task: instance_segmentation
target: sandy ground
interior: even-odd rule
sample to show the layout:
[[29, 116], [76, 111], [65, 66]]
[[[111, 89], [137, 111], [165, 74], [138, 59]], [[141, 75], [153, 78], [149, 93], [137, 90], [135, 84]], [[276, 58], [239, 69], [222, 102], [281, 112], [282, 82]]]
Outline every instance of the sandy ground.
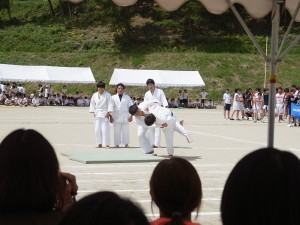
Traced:
[[[88, 108], [66, 107], [53, 107], [25, 108], [0, 106], [0, 141], [9, 133], [17, 128], [35, 129], [43, 134], [54, 146], [60, 161], [61, 170], [75, 174], [77, 178], [79, 187], [78, 199], [97, 191], [106, 190], [114, 191], [139, 203], [150, 220], [157, 217], [159, 211], [154, 207], [152, 213], [148, 182], [156, 163], [135, 163], [101, 164], [88, 165], [70, 160], [66, 157], [60, 155], [61, 152], [75, 150], [110, 151], [95, 148], [94, 127], [92, 115], [88, 113]], [[175, 134], [175, 155], [188, 159], [196, 167], [202, 181], [204, 195], [200, 212], [196, 221], [200, 221], [202, 225], [221, 224], [219, 211], [223, 187], [227, 177], [233, 167], [239, 159], [249, 152], [267, 145], [267, 123], [255, 123], [251, 121], [236, 121], [224, 120], [221, 108], [216, 110], [190, 109], [173, 109], [178, 119], [184, 119], [184, 126], [190, 133], [194, 141], [190, 145], [180, 134]], [[299, 157], [300, 151], [298, 140], [300, 127], [294, 127], [288, 128], [285, 123], [275, 123], [275, 146], [280, 149], [291, 151]], [[130, 128], [131, 141], [130, 146], [138, 148], [137, 133], [136, 123], [131, 123]], [[166, 155], [166, 148], [161, 148], [156, 151], [159, 155]], [[113, 137], [111, 137], [111, 144], [113, 147]], [[161, 146], [165, 146], [164, 140]]]

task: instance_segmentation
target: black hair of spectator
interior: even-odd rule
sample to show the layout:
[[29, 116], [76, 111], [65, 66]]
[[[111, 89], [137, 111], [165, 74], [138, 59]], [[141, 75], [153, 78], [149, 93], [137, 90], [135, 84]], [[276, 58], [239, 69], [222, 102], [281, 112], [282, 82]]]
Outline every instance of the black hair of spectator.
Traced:
[[146, 85], [153, 84], [155, 84], [155, 81], [153, 79], [149, 78], [146, 82]]
[[264, 148], [255, 151], [247, 155], [238, 162], [231, 172], [226, 182], [222, 196], [221, 209], [221, 214], [223, 225], [263, 225], [267, 224], [278, 225], [293, 225], [300, 224], [300, 160], [292, 153], [271, 148]]
[[163, 160], [158, 163], [153, 172], [150, 179], [150, 192], [152, 199], [159, 209], [161, 214], [161, 216], [171, 218], [169, 225], [184, 225], [183, 220], [190, 219], [192, 211], [196, 209], [198, 214], [200, 208], [202, 197], [202, 186], [200, 178], [196, 170], [192, 164], [183, 158], [173, 157], [172, 158]]
[[103, 81], [99, 81], [96, 86], [98, 88], [105, 88], [105, 83]]
[[156, 118], [154, 114], [150, 113], [151, 114], [146, 114], [144, 119], [144, 123], [148, 126], [149, 126], [153, 125], [156, 121]]
[[123, 89], [125, 89], [125, 85], [123, 83], [119, 83], [116, 85], [117, 89], [120, 85]]
[[132, 116], [133, 115], [138, 111], [138, 106], [135, 104], [134, 104], [130, 106], [129, 108], [129, 112]]
[[59, 163], [55, 152], [52, 146], [44, 136], [36, 131], [31, 129], [18, 129], [6, 136], [0, 144], [0, 214], [3, 215], [19, 213], [36, 213], [53, 211], [53, 209], [59, 210], [62, 206], [62, 191], [63, 189], [61, 179], [59, 176]]
[[113, 225], [150, 225], [141, 209], [130, 201], [131, 200], [121, 198], [115, 193], [107, 191], [103, 191], [88, 196], [81, 199], [74, 205], [69, 210], [61, 221], [60, 225], [92, 225], [96, 224]]

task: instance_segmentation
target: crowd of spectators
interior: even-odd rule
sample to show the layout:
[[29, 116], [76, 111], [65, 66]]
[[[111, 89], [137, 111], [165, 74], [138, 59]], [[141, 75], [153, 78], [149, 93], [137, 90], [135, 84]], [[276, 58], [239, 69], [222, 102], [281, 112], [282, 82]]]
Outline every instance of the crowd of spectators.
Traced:
[[[269, 89], [267, 88], [262, 89], [257, 87], [254, 91], [252, 88], [248, 88], [243, 91], [239, 88], [235, 88], [235, 92], [232, 97], [229, 89], [227, 89], [223, 96], [224, 114], [224, 118], [234, 120], [234, 114], [237, 120], [246, 119], [252, 118], [254, 123], [255, 122], [259, 121], [263, 122], [264, 117], [268, 116], [269, 106]], [[275, 106], [275, 113], [278, 119], [278, 123], [286, 121], [288, 126], [290, 127], [292, 122], [293, 122], [295, 126], [299, 125], [298, 119], [291, 117], [291, 108], [292, 104], [300, 104], [300, 93], [299, 89], [296, 85], [292, 85], [291, 88], [276, 87]], [[232, 105], [233, 110], [230, 115], [230, 109]], [[238, 117], [241, 113], [242, 118]]]
[[[38, 84], [38, 87], [36, 91], [30, 94], [26, 93], [26, 89], [22, 84], [1, 82], [0, 87], [0, 105], [25, 107], [28, 106], [36, 107], [41, 106], [71, 106], [88, 107], [90, 104], [90, 100], [89, 96], [81, 94], [77, 92], [73, 95], [69, 93], [65, 84], [60, 92], [54, 92], [51, 84], [41, 85], [43, 84]], [[187, 90], [179, 90], [179, 94], [178, 98], [167, 98], [168, 103], [170, 108], [195, 108], [199, 109], [201, 108], [212, 109], [217, 108], [211, 98], [206, 103], [206, 98], [209, 94], [203, 90], [199, 94], [200, 97], [194, 100], [189, 98]], [[133, 102], [138, 105], [139, 103], [143, 102], [143, 97], [131, 97]]]
[[[83, 198], [76, 202], [75, 198], [78, 188], [76, 181], [76, 177], [71, 174], [61, 172], [58, 160], [55, 151], [46, 138], [35, 130], [18, 129], [6, 136], [0, 144], [0, 224], [8, 225], [12, 224], [27, 225], [91, 225], [95, 224], [116, 225], [122, 224], [127, 225], [201, 225], [193, 222], [192, 212], [196, 210], [196, 218], [200, 210], [202, 199], [202, 186], [199, 174], [192, 164], [184, 158], [174, 157], [160, 161], [153, 170], [149, 183], [151, 200], [159, 208], [159, 219], [149, 222], [140, 207], [128, 199], [123, 198], [110, 191], [102, 191]], [[240, 160], [230, 173], [225, 185], [221, 201], [221, 217], [223, 225], [263, 225], [267, 224], [278, 225], [293, 225], [300, 224], [300, 161], [294, 154], [272, 148], [264, 148], [251, 152]]]
[[0, 86], [0, 105], [25, 107], [28, 106], [36, 107], [41, 106], [71, 106], [88, 107], [90, 103], [89, 97], [79, 93], [80, 92], [75, 92], [75, 95], [69, 94], [66, 86], [64, 85], [61, 91], [54, 93], [53, 89], [51, 85], [45, 85], [39, 84], [37, 91], [30, 94], [27, 93], [25, 87], [21, 84], [11, 83], [13, 84], [2, 82]]

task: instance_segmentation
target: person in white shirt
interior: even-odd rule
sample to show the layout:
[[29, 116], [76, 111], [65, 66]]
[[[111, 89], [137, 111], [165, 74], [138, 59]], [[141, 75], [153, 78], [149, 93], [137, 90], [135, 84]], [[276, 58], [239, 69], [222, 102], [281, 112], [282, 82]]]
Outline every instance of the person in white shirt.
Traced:
[[63, 96], [67, 96], [68, 89], [67, 91], [66, 85], [63, 85], [62, 91], [61, 91]]
[[39, 86], [39, 91], [38, 89], [39, 95], [39, 97], [43, 97], [44, 95], [44, 89], [42, 85], [42, 84], [37, 85]]
[[45, 97], [47, 100], [50, 96], [50, 90], [49, 85], [46, 85], [45, 88]]
[[37, 95], [33, 95], [35, 96], [32, 98], [31, 106], [36, 107], [40, 106], [40, 100], [38, 96]]
[[204, 88], [203, 90], [202, 88], [202, 91], [200, 93], [201, 99], [201, 103], [200, 107], [204, 108], [205, 106], [205, 102], [208, 95], [207, 91], [206, 93]]
[[162, 107], [156, 104], [155, 104], [148, 106], [148, 110], [150, 114], [145, 115], [144, 121], [147, 126], [151, 126], [155, 123], [155, 126], [163, 128], [163, 132], [165, 136], [167, 147], [167, 151], [169, 156], [172, 157], [174, 153], [173, 143], [174, 131], [176, 131], [186, 137], [187, 140], [190, 144], [192, 141], [187, 132], [180, 123], [178, 120], [176, 123], [176, 117], [175, 115], [170, 109]]
[[[230, 95], [229, 89], [226, 89], [226, 91], [223, 96], [223, 100], [224, 112], [224, 119], [230, 119], [230, 112], [232, 100], [231, 93]], [[226, 111], [227, 113], [227, 118], [226, 115]]]
[[111, 107], [109, 108], [109, 112], [110, 112], [113, 119], [114, 135], [114, 143], [116, 148], [118, 148], [121, 144], [125, 145], [126, 148], [129, 147], [129, 124], [132, 120], [132, 116], [129, 114], [128, 110], [129, 108], [133, 103], [131, 99], [128, 95], [124, 94], [125, 87], [122, 83], [118, 83], [116, 87], [117, 94], [116, 94], [112, 96]]
[[104, 147], [109, 148], [110, 142], [110, 128], [109, 124], [110, 118], [111, 117], [108, 111], [109, 108], [111, 103], [111, 95], [107, 92], [105, 90], [105, 83], [101, 81], [99, 82], [98, 82], [96, 86], [98, 91], [95, 93], [93, 95], [90, 102], [89, 112], [93, 114], [95, 119], [95, 131], [97, 147], [102, 148], [100, 147]]
[[278, 122], [279, 122], [283, 121], [284, 107], [284, 100], [285, 94], [283, 92], [281, 87], [278, 87], [276, 97], [276, 107], [275, 111], [278, 116]]
[[[152, 79], [148, 79], [146, 82], [146, 84], [149, 90], [145, 93], [144, 100], [145, 101], [151, 101], [156, 100], [158, 105], [164, 107], [168, 107], [168, 103], [163, 90], [156, 88], [155, 83], [156, 82]], [[159, 128], [150, 128], [150, 134], [149, 138], [151, 139], [150, 141], [153, 145], [153, 147], [158, 147], [160, 146], [161, 132], [161, 128], [157, 127]]]
[[[158, 116], [158, 118], [162, 121], [171, 114], [175, 119], [175, 124], [170, 120], [170, 125], [168, 129], [165, 134], [167, 142], [169, 156], [173, 154], [172, 153], [173, 137], [170, 136], [175, 129], [178, 133], [186, 137], [188, 143], [192, 143], [192, 139], [182, 125], [183, 121], [177, 122], [175, 117], [173, 113], [168, 109], [160, 106], [159, 106], [155, 100], [147, 102], [145, 101], [138, 105], [135, 104], [129, 107], [129, 113], [135, 117], [135, 120], [138, 125], [138, 134], [139, 142], [140, 146], [146, 154], [154, 154], [153, 148], [149, 141], [147, 137], [147, 133], [150, 127], [145, 124], [144, 120], [148, 114], [152, 113]], [[162, 127], [162, 122], [158, 125], [158, 127]], [[154, 124], [152, 127], [156, 127]], [[171, 127], [173, 130], [170, 130]], [[166, 116], [163, 115], [166, 114]]]
[[86, 106], [85, 105], [84, 100], [82, 95], [81, 94], [77, 100], [77, 106], [82, 107]]

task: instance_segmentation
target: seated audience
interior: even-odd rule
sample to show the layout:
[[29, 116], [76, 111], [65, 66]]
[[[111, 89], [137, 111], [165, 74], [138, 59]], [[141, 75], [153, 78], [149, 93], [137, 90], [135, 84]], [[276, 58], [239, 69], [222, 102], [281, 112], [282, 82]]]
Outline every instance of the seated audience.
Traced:
[[150, 193], [152, 200], [157, 206], [159, 209], [160, 218], [150, 223], [152, 225], [197, 225], [191, 222], [191, 215], [194, 210], [196, 210], [198, 215], [202, 197], [202, 187], [200, 178], [196, 170], [191, 163], [184, 159], [176, 157], [160, 161], [154, 170], [150, 179]]
[[73, 198], [77, 191], [77, 187], [75, 177], [70, 174], [60, 172], [59, 163], [57, 157], [53, 148], [46, 138], [34, 130], [17, 129], [4, 138], [0, 145], [0, 224], [11, 225], [9, 224], [28, 225], [53, 225], [58, 224], [62, 216], [62, 212], [73, 204]]
[[149, 225], [147, 220], [141, 209], [140, 209], [129, 200], [120, 198], [118, 195], [112, 192], [105, 191], [103, 192], [99, 192], [85, 197], [79, 201], [69, 210], [61, 221], [60, 225], [93, 225], [97, 224], [110, 225]]
[[293, 225], [300, 224], [300, 160], [292, 153], [271, 148], [263, 148], [255, 151], [247, 155], [238, 162], [231, 172], [226, 182], [222, 196], [221, 209], [221, 214], [223, 225], [283, 225]]

